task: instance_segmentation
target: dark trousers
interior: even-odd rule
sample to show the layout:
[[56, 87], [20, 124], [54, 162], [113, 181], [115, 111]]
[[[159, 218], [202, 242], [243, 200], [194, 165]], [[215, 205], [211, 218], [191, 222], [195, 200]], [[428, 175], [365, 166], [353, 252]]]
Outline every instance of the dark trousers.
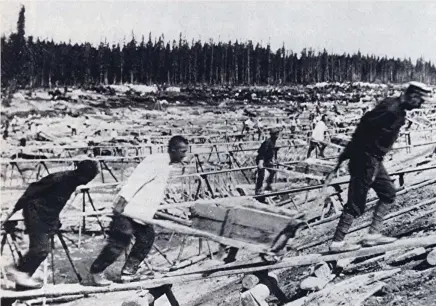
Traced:
[[117, 259], [129, 246], [133, 235], [135, 238], [135, 243], [132, 248], [122, 269], [122, 274], [135, 274], [141, 263], [147, 256], [151, 249], [155, 239], [155, 233], [152, 225], [143, 225], [135, 222], [131, 219], [123, 216], [117, 215], [119, 216], [114, 216], [110, 226], [108, 242], [107, 243], [91, 266], [90, 273], [99, 273], [104, 271], [109, 266], [114, 263]]
[[259, 192], [262, 188], [265, 177], [265, 171], [269, 171], [269, 175], [267, 179], [267, 186], [270, 187], [270, 186], [273, 182], [276, 171], [262, 168], [263, 169], [258, 169], [257, 173], [257, 177], [255, 190]]
[[314, 149], [319, 148], [320, 152], [319, 154], [321, 157], [325, 157], [324, 155], [324, 151], [326, 147], [326, 145], [322, 143], [311, 140], [310, 142], [309, 149], [307, 154], [307, 158], [309, 158], [311, 154]]
[[344, 208], [344, 212], [348, 213], [355, 217], [362, 215], [365, 211], [367, 194], [370, 188], [374, 189], [381, 202], [390, 204], [395, 201], [396, 192], [395, 187], [384, 166], [381, 160], [366, 153], [362, 153], [357, 156], [353, 156], [350, 160], [349, 164], [350, 180], [348, 194], [348, 200]]
[[17, 268], [20, 271], [28, 273], [31, 277], [41, 264], [45, 260], [49, 253], [51, 245], [51, 239], [59, 228], [59, 223], [58, 219], [48, 223], [42, 220], [36, 210], [31, 207], [26, 207], [23, 211], [25, 225], [29, 236], [29, 247], [28, 251], [19, 262]]

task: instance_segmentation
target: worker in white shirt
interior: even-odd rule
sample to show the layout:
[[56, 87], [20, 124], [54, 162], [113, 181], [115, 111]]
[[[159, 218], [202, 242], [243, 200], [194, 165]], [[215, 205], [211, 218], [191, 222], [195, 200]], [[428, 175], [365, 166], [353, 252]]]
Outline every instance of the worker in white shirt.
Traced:
[[324, 155], [324, 151], [326, 147], [327, 146], [323, 143], [324, 141], [325, 133], [328, 129], [326, 124], [327, 116], [328, 115], [322, 115], [321, 119], [316, 123], [315, 127], [312, 132], [312, 135], [310, 141], [309, 149], [307, 154], [307, 158], [309, 158], [311, 154], [311, 153], [314, 149], [319, 148], [320, 151], [319, 154], [321, 157], [325, 157]]
[[[140, 264], [145, 259], [152, 247], [155, 237], [154, 227], [150, 224], [144, 225], [148, 220], [152, 220], [160, 205], [164, 200], [168, 180], [172, 172], [178, 170], [176, 164], [180, 165], [188, 150], [188, 140], [181, 136], [174, 136], [169, 140], [168, 149], [168, 154], [153, 154], [142, 161], [137, 167], [124, 185], [115, 199], [114, 215], [110, 226], [108, 242], [91, 266], [90, 272], [95, 285], [106, 286], [112, 283], [105, 276], [104, 272], [107, 267], [114, 263], [119, 256], [127, 249], [133, 236], [135, 237], [135, 242], [121, 271], [121, 282], [138, 281], [140, 277], [137, 272]], [[134, 221], [138, 219], [141, 223]]]

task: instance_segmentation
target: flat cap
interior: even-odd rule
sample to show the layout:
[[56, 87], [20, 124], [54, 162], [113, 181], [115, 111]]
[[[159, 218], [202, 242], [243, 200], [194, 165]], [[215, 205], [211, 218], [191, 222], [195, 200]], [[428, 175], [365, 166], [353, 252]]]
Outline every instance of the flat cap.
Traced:
[[432, 92], [431, 88], [425, 84], [420, 82], [413, 81], [408, 83], [409, 85], [406, 91], [409, 93], [416, 93], [427, 94]]
[[276, 125], [271, 127], [270, 128], [270, 134], [273, 134], [280, 133], [281, 129], [281, 127]]

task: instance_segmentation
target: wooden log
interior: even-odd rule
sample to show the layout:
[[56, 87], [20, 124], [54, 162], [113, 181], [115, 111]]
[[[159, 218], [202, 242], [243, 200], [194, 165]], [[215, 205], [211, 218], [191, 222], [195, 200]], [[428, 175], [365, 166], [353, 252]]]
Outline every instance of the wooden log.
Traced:
[[318, 291], [322, 289], [331, 281], [335, 278], [335, 275], [331, 273], [331, 269], [330, 268], [326, 262], [321, 262], [315, 267], [313, 272], [312, 275], [305, 279], [300, 283], [300, 288], [304, 290], [311, 291]]
[[427, 256], [426, 260], [428, 264], [430, 264], [432, 266], [436, 266], [436, 248], [434, 248]]
[[365, 266], [371, 264], [375, 262], [378, 262], [384, 259], [386, 255], [387, 254], [384, 254], [377, 256], [361, 262], [355, 264], [351, 264], [345, 267], [344, 266], [344, 271], [351, 271]]
[[[360, 305], [361, 301], [364, 296], [368, 297], [369, 292], [374, 293], [375, 287], [372, 285], [378, 281], [389, 277], [401, 271], [401, 269], [395, 269], [393, 270], [383, 271], [370, 273], [353, 277], [336, 284], [327, 286], [324, 289], [292, 302], [285, 304], [285, 306], [302, 306], [329, 305], [333, 306], [348, 305]], [[354, 297], [360, 293], [362, 295], [357, 299]], [[380, 290], [380, 286], [377, 286], [379, 290]]]
[[357, 306], [361, 306], [363, 305], [365, 300], [373, 295], [387, 285], [383, 282], [376, 282], [376, 283], [366, 286], [364, 291], [356, 295], [355, 293], [353, 296], [353, 305]]
[[242, 288], [247, 289], [251, 289], [255, 287], [260, 281], [259, 277], [253, 274], [248, 274], [244, 276], [241, 282], [242, 284]]
[[305, 160], [300, 162], [296, 165], [295, 166], [295, 170], [299, 172], [308, 173], [316, 175], [325, 175], [331, 172], [333, 169], [335, 165], [334, 163], [323, 160], [313, 158], [309, 158]]
[[[408, 212], [412, 210], [417, 209], [423, 206], [431, 204], [435, 202], [436, 202], [436, 197], [435, 197], [425, 201], [412, 206], [407, 208], [402, 209], [396, 212], [391, 213], [385, 216], [383, 220], [385, 221]], [[310, 248], [326, 242], [332, 239], [332, 236], [330, 236], [314, 242], [297, 247], [297, 250], [301, 251], [302, 250]], [[369, 222], [366, 222], [361, 225], [353, 227], [349, 232], [350, 233], [363, 229], [370, 226], [371, 222], [372, 221], [367, 221]], [[339, 217], [340, 216], [334, 216], [336, 217], [328, 220], [331, 221]]]
[[265, 300], [267, 299], [270, 294], [270, 289], [264, 284], [258, 284], [251, 289], [242, 293], [241, 296], [241, 306], [267, 306], [269, 305]]
[[[114, 284], [108, 287], [85, 286], [77, 284], [48, 285], [42, 289], [23, 291], [18, 292], [16, 291], [0, 290], [0, 295], [4, 298], [12, 298], [23, 299], [35, 297], [55, 297], [68, 295], [85, 294], [90, 294], [134, 290], [148, 288], [153, 288], [167, 284], [174, 284], [203, 279], [206, 277], [218, 277], [230, 275], [245, 274], [260, 271], [290, 268], [295, 266], [308, 265], [323, 261], [334, 261], [342, 258], [367, 256], [384, 252], [390, 250], [411, 247], [433, 245], [436, 238], [436, 234], [425, 237], [403, 239], [388, 245], [373, 247], [345, 253], [326, 255], [319, 254], [305, 255], [287, 258], [280, 263], [267, 265], [251, 264], [247, 267], [234, 265], [231, 269], [227, 270], [224, 268], [200, 270], [187, 272], [182, 275], [173, 276], [169, 273], [165, 278], [159, 278], [132, 283], [118, 284]], [[397, 273], [400, 269], [384, 272], [387, 273]]]
[[313, 276], [310, 276], [306, 278], [300, 283], [300, 289], [307, 291], [318, 291], [323, 289], [330, 281], [329, 279], [325, 278], [321, 278]]
[[412, 259], [415, 257], [422, 256], [420, 255], [426, 254], [426, 250], [424, 247], [420, 247], [411, 250], [407, 252], [388, 261], [388, 264], [395, 264]]
[[[268, 265], [265, 265], [265, 261], [262, 260], [252, 261], [248, 264], [244, 263], [234, 263], [220, 267], [215, 267], [207, 269], [199, 269], [184, 273], [184, 275], [191, 274], [207, 274], [208, 276], [217, 275], [214, 273], [219, 273], [222, 271], [239, 269], [245, 273], [251, 273], [257, 271], [280, 269], [288, 268], [298, 266], [304, 266], [314, 264], [321, 262], [337, 261], [341, 259], [365, 257], [387, 252], [407, 248], [427, 246], [435, 244], [436, 235], [429, 235], [431, 236], [404, 239], [400, 239], [393, 243], [384, 245], [364, 248], [355, 251], [333, 254], [309, 254], [284, 258], [281, 262]], [[168, 276], [179, 275], [182, 273], [169, 273]]]

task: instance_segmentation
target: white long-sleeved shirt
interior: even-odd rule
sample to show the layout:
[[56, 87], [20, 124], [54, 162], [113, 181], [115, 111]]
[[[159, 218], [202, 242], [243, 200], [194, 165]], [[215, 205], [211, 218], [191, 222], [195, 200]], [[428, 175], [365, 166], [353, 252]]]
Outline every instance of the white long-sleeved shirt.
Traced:
[[325, 132], [327, 129], [327, 127], [323, 121], [318, 121], [312, 133], [312, 139], [316, 141], [324, 141], [324, 136]]
[[173, 166], [171, 165], [169, 155], [167, 154], [153, 154], [144, 159], [135, 169], [124, 185], [122, 187], [118, 195], [117, 200], [122, 196], [127, 202], [123, 212], [140, 220], [145, 221], [153, 219], [159, 205], [163, 202], [169, 178], [171, 174]]

